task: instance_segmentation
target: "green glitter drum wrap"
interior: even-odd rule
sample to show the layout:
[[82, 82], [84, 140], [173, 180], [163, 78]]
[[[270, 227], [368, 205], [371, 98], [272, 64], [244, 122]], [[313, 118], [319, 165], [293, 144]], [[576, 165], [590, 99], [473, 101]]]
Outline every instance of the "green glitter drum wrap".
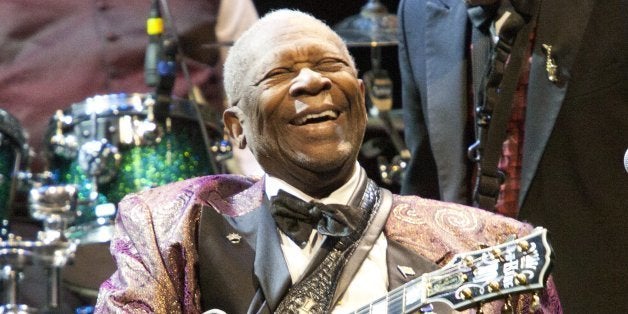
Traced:
[[[72, 226], [82, 226], [91, 229], [105, 223], [110, 223], [115, 214], [115, 206], [125, 195], [173, 182], [215, 173], [205, 144], [198, 120], [193, 118], [189, 104], [180, 102], [171, 105], [170, 116], [152, 121], [157, 127], [157, 137], [142, 143], [120, 143], [120, 130], [116, 128], [120, 120], [131, 117], [135, 120], [144, 121], [147, 117], [145, 108], [136, 104], [132, 110], [128, 108], [129, 102], [138, 102], [129, 98], [139, 97], [143, 103], [146, 99], [146, 95], [118, 95], [102, 96], [106, 109], [101, 111], [96, 120], [87, 118], [85, 112], [89, 110], [83, 103], [74, 106], [71, 111], [65, 111], [66, 117], [73, 117], [63, 128], [64, 136], [73, 135], [77, 137], [79, 145], [94, 138], [93, 134], [89, 134], [84, 130], [99, 130], [97, 138], [104, 139], [117, 148], [116, 162], [108, 162], [106, 167], [109, 174], [105, 177], [95, 176], [98, 195], [91, 197], [93, 180], [86, 172], [77, 157], [51, 153], [50, 169], [58, 184], [71, 184], [77, 186], [79, 202], [78, 209], [80, 214]], [[68, 233], [69, 237], [85, 238], [86, 228], [77, 228]], [[216, 131], [208, 126], [210, 139], [215, 141], [218, 136]], [[104, 214], [97, 208], [103, 204], [110, 205]], [[55, 121], [51, 121], [49, 135], [54, 134]]]

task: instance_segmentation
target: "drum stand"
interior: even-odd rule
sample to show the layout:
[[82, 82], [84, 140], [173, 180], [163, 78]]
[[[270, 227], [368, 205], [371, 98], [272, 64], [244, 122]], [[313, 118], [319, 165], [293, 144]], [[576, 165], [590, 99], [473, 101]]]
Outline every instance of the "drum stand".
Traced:
[[381, 67], [381, 46], [393, 46], [397, 44], [397, 17], [393, 14], [389, 14], [387, 8], [378, 0], [369, 0], [362, 8], [360, 14], [348, 17], [336, 25], [334, 29], [343, 39], [349, 47], [371, 47], [371, 69], [363, 74], [363, 78], [371, 105], [370, 114], [378, 118], [382, 123], [384, 129], [388, 135], [397, 152], [390, 162], [385, 156], [378, 156], [377, 161], [381, 179], [386, 184], [399, 183], [410, 157], [410, 152], [406, 146], [404, 141], [393, 124], [390, 114], [393, 106], [393, 84], [386, 70]]
[[[47, 186], [32, 189], [30, 193], [30, 209], [32, 218], [43, 221], [43, 231], [39, 231], [36, 240], [28, 241], [10, 233], [6, 240], [0, 240], [0, 278], [3, 282], [3, 299], [4, 304], [0, 304], [0, 313], [34, 313], [38, 312], [53, 313], [60, 313], [60, 270], [72, 259], [78, 244], [78, 240], [69, 240], [65, 238], [64, 232], [67, 227], [74, 219], [76, 215], [75, 211], [77, 198], [76, 188], [69, 186]], [[19, 283], [23, 277], [23, 272], [26, 267], [33, 265], [43, 267], [47, 272], [47, 300], [45, 309], [37, 309], [18, 302]]]

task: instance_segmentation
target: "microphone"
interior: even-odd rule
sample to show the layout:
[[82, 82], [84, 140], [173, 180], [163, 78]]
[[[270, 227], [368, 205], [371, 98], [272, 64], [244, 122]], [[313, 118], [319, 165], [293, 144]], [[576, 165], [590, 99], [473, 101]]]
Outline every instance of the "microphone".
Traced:
[[151, 6], [146, 24], [146, 29], [149, 39], [145, 55], [144, 71], [145, 79], [145, 84], [150, 87], [154, 87], [158, 85], [160, 79], [158, 69], [158, 63], [161, 58], [163, 49], [162, 44], [162, 36], [164, 28], [163, 20], [161, 14], [161, 10], [159, 4], [159, 0], [153, 0]]

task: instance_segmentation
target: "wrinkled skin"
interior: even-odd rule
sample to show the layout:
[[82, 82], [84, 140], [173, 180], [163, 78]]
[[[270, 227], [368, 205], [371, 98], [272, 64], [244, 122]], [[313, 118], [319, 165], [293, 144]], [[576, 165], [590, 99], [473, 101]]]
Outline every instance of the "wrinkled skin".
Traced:
[[314, 197], [322, 197], [341, 186], [351, 176], [364, 134], [367, 116], [364, 100], [364, 86], [351, 62], [351, 57], [342, 49], [341, 44], [330, 40], [333, 35], [329, 30], [301, 21], [285, 21], [290, 25], [281, 25], [260, 31], [248, 50], [255, 56], [256, 64], [246, 70], [243, 94], [237, 105], [228, 109], [224, 115], [225, 126], [239, 148], [248, 146], [264, 170], [269, 174], [281, 179]]

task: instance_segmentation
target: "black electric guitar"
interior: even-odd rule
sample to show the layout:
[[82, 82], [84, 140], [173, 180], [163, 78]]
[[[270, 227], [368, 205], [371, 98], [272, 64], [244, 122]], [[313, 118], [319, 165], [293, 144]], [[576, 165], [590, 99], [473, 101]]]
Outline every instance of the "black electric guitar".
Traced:
[[449, 263], [439, 270], [424, 274], [418, 278], [390, 292], [385, 296], [353, 312], [354, 313], [409, 313], [425, 307], [435, 302], [442, 302], [457, 310], [461, 310], [508, 295], [539, 290], [544, 287], [551, 268], [552, 251], [547, 239], [547, 230], [539, 227], [527, 236], [498, 245], [480, 250], [455, 255]]

